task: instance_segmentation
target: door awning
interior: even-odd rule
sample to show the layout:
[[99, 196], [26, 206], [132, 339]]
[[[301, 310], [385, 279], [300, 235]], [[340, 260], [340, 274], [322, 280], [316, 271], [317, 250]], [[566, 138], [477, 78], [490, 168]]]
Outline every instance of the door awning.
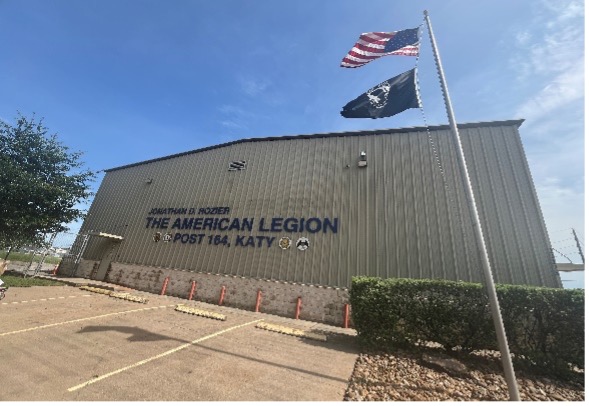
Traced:
[[107, 238], [115, 240], [123, 240], [124, 238], [124, 237], [116, 235], [106, 233], [102, 232], [93, 232], [95, 231], [87, 233], [90, 235]]

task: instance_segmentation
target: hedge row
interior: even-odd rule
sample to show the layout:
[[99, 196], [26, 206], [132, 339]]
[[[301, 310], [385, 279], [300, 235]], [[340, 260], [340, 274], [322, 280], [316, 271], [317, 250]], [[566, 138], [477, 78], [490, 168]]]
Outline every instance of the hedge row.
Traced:
[[[350, 301], [353, 311], [353, 321], [361, 343], [380, 349], [384, 349], [396, 346], [408, 346], [428, 342], [437, 342], [449, 350], [457, 347], [466, 351], [481, 349], [498, 349], [495, 332], [485, 289], [482, 284], [436, 280], [396, 279], [384, 279], [369, 277], [354, 277], [350, 293]], [[502, 316], [511, 352], [517, 361], [543, 368], [550, 368], [553, 372], [560, 373], [569, 369], [569, 364], [584, 369], [584, 292], [581, 288], [571, 290], [509, 285], [497, 285], [497, 293], [502, 311]]]

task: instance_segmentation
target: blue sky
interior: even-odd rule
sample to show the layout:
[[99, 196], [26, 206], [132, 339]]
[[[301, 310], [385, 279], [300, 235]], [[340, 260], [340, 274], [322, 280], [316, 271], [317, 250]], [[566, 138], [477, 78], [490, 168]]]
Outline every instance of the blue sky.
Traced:
[[[398, 56], [385, 57], [358, 69], [339, 68], [340, 61], [362, 32], [400, 30], [421, 25], [424, 9], [429, 9], [458, 123], [525, 118], [520, 131], [553, 246], [578, 263], [569, 228], [574, 227], [584, 242], [584, 6], [582, 0], [553, 1], [463, 0], [395, 2], [388, 0], [207, 1], [69, 0], [0, 0], [0, 40], [3, 57], [0, 66], [0, 119], [13, 123], [17, 110], [28, 116], [34, 112], [70, 148], [84, 152], [84, 159], [89, 169], [100, 170], [243, 138], [425, 125], [418, 108], [386, 119], [345, 119], [338, 114], [342, 106], [369, 88], [414, 66], [414, 58]], [[427, 34], [425, 32], [418, 69], [427, 124], [448, 124]], [[101, 173], [92, 188], [96, 190], [102, 178]]]

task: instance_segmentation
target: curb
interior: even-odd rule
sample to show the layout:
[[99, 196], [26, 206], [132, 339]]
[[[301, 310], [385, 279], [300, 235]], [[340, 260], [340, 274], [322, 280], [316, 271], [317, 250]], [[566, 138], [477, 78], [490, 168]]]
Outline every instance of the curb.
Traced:
[[323, 334], [320, 334], [292, 328], [284, 326], [278, 325], [262, 322], [260, 322], [254, 327], [266, 330], [283, 334], [320, 341], [327, 342], [327, 336]]
[[224, 321], [226, 320], [226, 316], [222, 314], [217, 313], [203, 310], [181, 304], [175, 306], [175, 310], [186, 313], [195, 315]]
[[113, 292], [112, 291], [105, 289], [95, 287], [87, 286], [81, 286], [80, 289], [82, 290], [86, 290], [92, 292], [102, 294], [109, 295]]
[[140, 303], [144, 303], [144, 304], [148, 302], [147, 298], [137, 296], [122, 292], [112, 292], [108, 295], [111, 297], [118, 298], [126, 300]]
[[111, 290], [89, 286], [81, 286], [80, 289], [85, 290], [96, 293], [108, 295], [107, 296], [121, 299], [141, 303], [145, 303], [149, 302], [147, 298], [132, 295], [129, 293], [119, 292], [115, 292]]

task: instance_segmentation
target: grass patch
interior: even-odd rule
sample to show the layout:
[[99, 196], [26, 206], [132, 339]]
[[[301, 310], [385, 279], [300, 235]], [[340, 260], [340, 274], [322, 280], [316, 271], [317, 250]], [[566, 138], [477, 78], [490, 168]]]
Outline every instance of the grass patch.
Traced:
[[17, 276], [4, 274], [0, 276], [4, 283], [5, 284], [1, 286], [16, 287], [20, 287], [43, 286], [63, 286], [64, 284], [60, 282], [38, 278], [24, 278], [21, 276]]
[[[15, 252], [11, 252], [8, 256], [7, 260], [11, 261], [20, 262], [31, 262], [31, 254], [29, 253]], [[48, 255], [45, 259], [44, 263], [55, 264], [59, 264], [62, 258], [58, 257], [50, 256]], [[34, 262], [38, 262], [42, 259], [42, 255], [34, 255]], [[0, 251], [0, 258], [4, 259], [6, 255], [6, 251]]]

